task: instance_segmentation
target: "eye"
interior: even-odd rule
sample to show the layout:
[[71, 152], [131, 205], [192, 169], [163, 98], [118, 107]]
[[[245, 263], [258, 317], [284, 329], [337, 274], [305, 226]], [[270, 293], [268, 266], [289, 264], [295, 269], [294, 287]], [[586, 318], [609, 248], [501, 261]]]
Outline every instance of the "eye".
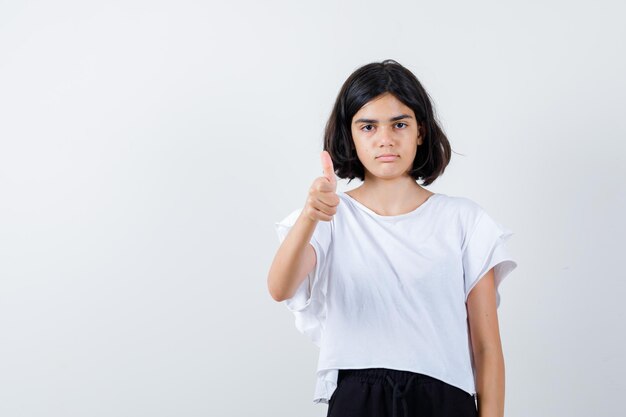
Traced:
[[399, 122], [395, 125], [397, 126], [400, 125], [404, 125], [405, 128], [406, 124], [407, 123]]
[[361, 129], [361, 130], [368, 131], [368, 132], [372, 130], [368, 129], [365, 128], [369, 127], [374, 127], [370, 124], [368, 125], [364, 125]]

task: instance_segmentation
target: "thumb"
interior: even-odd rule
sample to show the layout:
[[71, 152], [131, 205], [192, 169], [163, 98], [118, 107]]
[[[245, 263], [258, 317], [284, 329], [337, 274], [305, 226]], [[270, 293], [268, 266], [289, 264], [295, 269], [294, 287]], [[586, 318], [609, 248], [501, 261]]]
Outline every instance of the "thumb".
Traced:
[[331, 184], [336, 186], [336, 180], [332, 160], [329, 153], [324, 150], [321, 154], [321, 161], [323, 169], [324, 176], [328, 179]]

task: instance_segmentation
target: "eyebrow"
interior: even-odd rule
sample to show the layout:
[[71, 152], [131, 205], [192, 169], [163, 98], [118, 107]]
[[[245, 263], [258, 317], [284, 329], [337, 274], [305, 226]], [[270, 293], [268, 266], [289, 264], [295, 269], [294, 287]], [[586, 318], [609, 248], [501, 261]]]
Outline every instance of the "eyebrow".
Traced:
[[[396, 116], [389, 119], [389, 122], [393, 122], [399, 120], [408, 118], [412, 118], [412, 116], [406, 114], [403, 114]], [[368, 119], [360, 118], [354, 122], [355, 124], [360, 123], [378, 123], [378, 120], [372, 119]]]

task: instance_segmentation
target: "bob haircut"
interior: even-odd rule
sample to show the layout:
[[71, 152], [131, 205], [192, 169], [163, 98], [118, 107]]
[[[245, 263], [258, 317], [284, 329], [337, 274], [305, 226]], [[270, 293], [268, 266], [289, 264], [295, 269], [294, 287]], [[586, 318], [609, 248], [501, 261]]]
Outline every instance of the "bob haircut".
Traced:
[[390, 93], [407, 106], [413, 110], [424, 142], [418, 146], [412, 169], [407, 173], [417, 181], [421, 178], [424, 185], [429, 185], [443, 173], [451, 158], [451, 147], [447, 138], [435, 118], [430, 98], [414, 74], [394, 60], [388, 59], [380, 63], [370, 63], [359, 68], [350, 75], [341, 88], [325, 128], [324, 137], [324, 150], [329, 151], [335, 171], [339, 178], [350, 178], [349, 182], [356, 177], [364, 182], [365, 168], [358, 158], [351, 132], [352, 119], [361, 107], [381, 94]]

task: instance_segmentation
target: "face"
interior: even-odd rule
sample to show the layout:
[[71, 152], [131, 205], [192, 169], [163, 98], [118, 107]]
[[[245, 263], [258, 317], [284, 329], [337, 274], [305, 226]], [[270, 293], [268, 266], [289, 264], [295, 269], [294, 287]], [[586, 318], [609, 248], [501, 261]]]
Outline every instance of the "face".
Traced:
[[[358, 157], [365, 168], [365, 181], [372, 176], [387, 179], [391, 179], [395, 177], [408, 176], [408, 172], [412, 167], [418, 146], [424, 143], [413, 111], [390, 93], [384, 93], [365, 104], [354, 116], [351, 123], [351, 132]], [[382, 157], [386, 154], [396, 155], [394, 157]]]

